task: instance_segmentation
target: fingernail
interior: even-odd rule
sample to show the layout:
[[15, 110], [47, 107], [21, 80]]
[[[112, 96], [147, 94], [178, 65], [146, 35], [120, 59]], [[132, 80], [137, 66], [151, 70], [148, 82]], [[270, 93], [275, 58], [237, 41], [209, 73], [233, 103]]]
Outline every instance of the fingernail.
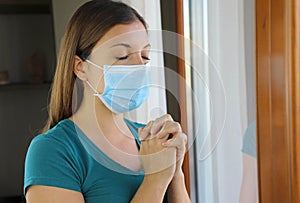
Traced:
[[162, 128], [157, 134], [157, 137], [160, 138], [162, 137], [163, 133], [162, 134], [163, 130]]

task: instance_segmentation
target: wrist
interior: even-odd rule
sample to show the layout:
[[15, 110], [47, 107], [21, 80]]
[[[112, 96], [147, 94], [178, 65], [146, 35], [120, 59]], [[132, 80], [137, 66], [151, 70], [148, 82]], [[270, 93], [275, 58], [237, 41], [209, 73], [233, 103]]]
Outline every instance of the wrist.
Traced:
[[182, 180], [180, 179], [184, 179], [184, 174], [182, 170], [180, 168], [179, 170], [175, 170], [177, 171], [175, 172], [172, 180], [177, 179], [175, 180], [179, 179]]
[[161, 189], [166, 188], [167, 188], [171, 181], [171, 178], [167, 178], [163, 176], [162, 176], [159, 174], [148, 174], [144, 176], [144, 181], [142, 182], [145, 182], [149, 184], [154, 185], [156, 187], [160, 187]]
[[[143, 186], [147, 188], [147, 191], [151, 191], [151, 194], [152, 198], [157, 199], [155, 198], [163, 198], [167, 191], [169, 185], [171, 181], [172, 180], [166, 180], [159, 177], [158, 175], [151, 174], [149, 175], [145, 175], [144, 179], [142, 183]], [[160, 202], [162, 202], [162, 199], [161, 200]]]
[[184, 174], [182, 170], [178, 170], [180, 171], [176, 171], [176, 173], [174, 175], [170, 184], [172, 185], [176, 185], [181, 184], [185, 182]]
[[143, 181], [138, 190], [131, 201], [131, 203], [150, 202], [163, 202], [163, 199], [166, 193], [170, 181], [168, 181], [162, 176], [158, 174], [146, 174], [144, 177]]

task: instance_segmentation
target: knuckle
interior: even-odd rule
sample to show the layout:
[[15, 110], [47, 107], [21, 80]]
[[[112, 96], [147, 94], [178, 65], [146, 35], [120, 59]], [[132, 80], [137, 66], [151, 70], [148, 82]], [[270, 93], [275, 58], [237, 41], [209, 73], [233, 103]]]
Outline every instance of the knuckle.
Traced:
[[176, 122], [174, 123], [177, 129], [181, 130], [181, 126], [179, 122]]
[[165, 129], [172, 125], [173, 122], [168, 120], [169, 121], [164, 122], [163, 126]]
[[163, 131], [167, 128], [168, 124], [168, 122], [164, 122], [161, 129]]
[[174, 122], [169, 120], [164, 123], [166, 128], [172, 128]]
[[159, 126], [159, 123], [155, 121], [152, 123], [151, 129], [150, 132], [151, 130], [151, 134], [155, 133], [153, 132], [156, 131]]
[[183, 142], [186, 143], [187, 139], [187, 137], [184, 133], [180, 133], [178, 137], [178, 139], [181, 141], [179, 142]]
[[150, 128], [154, 123], [155, 122], [151, 120], [151, 122], [150, 120], [146, 126], [146, 128]]
[[187, 143], [188, 139], [186, 134], [182, 133], [182, 135], [181, 135], [185, 144]]
[[166, 120], [173, 120], [172, 116], [170, 114], [166, 114], [165, 116]]

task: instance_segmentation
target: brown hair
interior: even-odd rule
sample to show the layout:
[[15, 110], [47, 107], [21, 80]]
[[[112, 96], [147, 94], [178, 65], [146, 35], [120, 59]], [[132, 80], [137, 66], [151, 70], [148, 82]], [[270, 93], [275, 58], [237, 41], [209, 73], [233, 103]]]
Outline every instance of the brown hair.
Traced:
[[128, 24], [138, 20], [147, 28], [146, 24], [143, 18], [138, 14], [136, 10], [121, 2], [117, 2], [109, 0], [94, 0], [88, 2], [83, 5], [75, 12], [68, 25], [62, 43], [61, 49], [59, 55], [51, 91], [50, 103], [48, 107], [49, 116], [47, 122], [42, 131], [45, 132], [54, 126], [61, 120], [70, 117], [72, 113], [77, 111], [81, 103], [83, 95], [83, 85], [73, 72], [74, 60], [75, 55], [79, 56], [83, 61], [87, 58], [98, 41], [113, 27], [118, 24]]

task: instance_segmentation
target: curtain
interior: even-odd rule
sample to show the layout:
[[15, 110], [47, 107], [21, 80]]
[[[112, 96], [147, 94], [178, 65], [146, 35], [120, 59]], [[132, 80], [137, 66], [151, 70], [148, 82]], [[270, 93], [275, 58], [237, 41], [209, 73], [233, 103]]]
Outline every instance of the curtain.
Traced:
[[166, 103], [165, 80], [163, 57], [162, 31], [160, 0], [123, 0], [121, 1], [131, 6], [137, 10], [139, 14], [143, 16], [146, 21], [148, 25], [148, 30], [151, 47], [156, 51], [151, 51], [150, 56], [150, 65], [152, 69], [152, 85], [149, 98], [138, 110], [133, 111], [126, 115], [128, 117], [132, 120], [134, 120], [145, 123], [162, 115], [166, 114], [167, 110]]
[[[190, 154], [193, 158], [196, 170], [195, 175], [196, 179], [192, 196], [193, 201], [203, 203], [212, 202], [238, 202], [242, 176], [242, 155], [241, 151], [243, 134], [248, 123], [247, 97], [251, 98], [255, 95], [247, 95], [246, 67], [255, 64], [247, 59], [246, 53], [249, 53], [248, 47], [245, 47], [244, 6], [243, 1], [237, 0], [191, 0], [185, 2], [185, 7], [189, 8], [188, 13], [184, 13], [190, 22], [186, 31], [187, 35], [191, 40], [189, 49], [191, 52], [188, 57], [189, 65], [191, 72], [186, 75], [191, 75], [191, 83], [194, 91], [191, 93], [193, 108], [190, 108], [189, 120], [194, 121], [189, 123], [189, 133], [193, 133], [195, 137], [193, 148], [190, 149]], [[246, 37], [253, 37], [254, 32], [250, 30]], [[249, 88], [254, 90], [254, 86]]]

